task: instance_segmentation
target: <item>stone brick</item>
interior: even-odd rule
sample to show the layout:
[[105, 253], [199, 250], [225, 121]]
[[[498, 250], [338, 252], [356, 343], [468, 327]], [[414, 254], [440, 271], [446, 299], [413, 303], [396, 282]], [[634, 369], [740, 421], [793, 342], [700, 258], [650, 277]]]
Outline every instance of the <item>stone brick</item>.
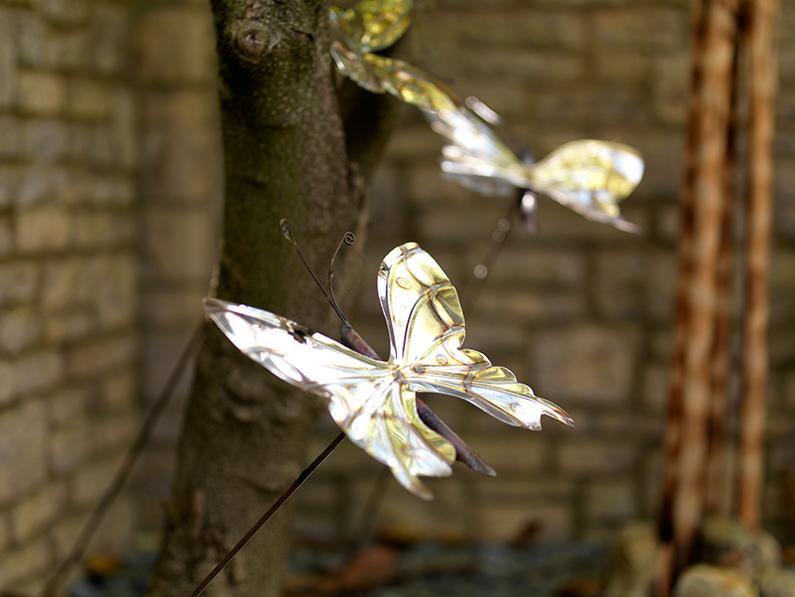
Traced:
[[55, 74], [30, 71], [20, 71], [18, 82], [18, 102], [21, 109], [26, 112], [34, 115], [49, 116], [58, 114], [64, 108], [66, 93], [65, 78]]
[[161, 279], [184, 280], [208, 279], [215, 250], [214, 227], [208, 220], [204, 211], [167, 210], [152, 208], [145, 210], [143, 232], [143, 272], [148, 276]]
[[16, 214], [16, 247], [21, 252], [28, 253], [44, 251], [54, 251], [66, 248], [69, 242], [69, 218], [67, 210], [63, 206], [51, 205], [41, 205], [18, 210]]
[[42, 305], [46, 310], [59, 311], [83, 303], [90, 303], [89, 298], [94, 286], [93, 282], [86, 274], [89, 270], [90, 261], [86, 258], [69, 257], [50, 260], [44, 263], [42, 282]]
[[535, 246], [530, 242], [523, 242], [524, 237], [515, 241], [501, 253], [489, 275], [489, 283], [505, 282], [514, 285], [526, 284], [557, 288], [582, 287], [585, 282], [585, 259], [579, 252]]
[[[6, 207], [12, 203], [15, 192], [15, 188], [19, 174], [19, 167], [0, 164], [0, 208]], [[15, 138], [9, 145], [15, 148], [14, 151], [18, 148], [18, 142]]]
[[[176, 362], [188, 343], [192, 330], [183, 330], [172, 332], [154, 332], [147, 334], [144, 338], [144, 344], [149, 348], [142, 356], [143, 363], [141, 381], [143, 396], [148, 400], [153, 400], [161, 391]], [[175, 390], [176, 396], [185, 396], [189, 390], [192, 376], [190, 373], [183, 377], [179, 385]]]
[[650, 363], [644, 368], [643, 389], [643, 397], [644, 403], [654, 411], [660, 413], [664, 412], [669, 393], [669, 387], [670, 365], [667, 363], [654, 364]]
[[[0, 419], [0, 462], [5, 463], [0, 469], [0, 502], [22, 494], [43, 480], [46, 473], [46, 432], [45, 425], [46, 419], [43, 404], [37, 400], [27, 400], [13, 410], [4, 412]], [[0, 559], [5, 563], [6, 556]]]
[[0, 8], [0, 82], [0, 108], [7, 108], [15, 103], [17, 91], [17, 53], [14, 34], [15, 22], [9, 8]]
[[[545, 441], [536, 434], [529, 433], [525, 430], [501, 428], [494, 430], [494, 435], [489, 435], [482, 433], [476, 438], [472, 438], [472, 443], [478, 453], [501, 475], [519, 474], [525, 477], [532, 476], [543, 470], [546, 456]], [[474, 417], [489, 417], [484, 412], [466, 412], [470, 420]]]
[[[140, 151], [139, 143], [138, 106], [132, 93], [123, 89], [115, 89], [111, 97], [110, 136], [111, 150], [115, 162], [120, 168], [131, 169], [137, 165]], [[207, 171], [211, 170], [208, 163]]]
[[61, 508], [65, 505], [66, 497], [66, 489], [64, 485], [58, 484], [50, 484], [36, 491], [32, 495], [28, 495], [11, 510], [12, 530], [15, 541], [22, 544], [42, 529], [45, 525], [49, 525], [57, 516]]
[[688, 104], [691, 66], [689, 54], [681, 53], [659, 57], [656, 62], [652, 79], [654, 88], [654, 104], [655, 110], [662, 123], [674, 125], [683, 125], [686, 121]]
[[197, 283], [194, 288], [173, 288], [151, 287], [144, 288], [141, 303], [143, 307], [142, 319], [144, 325], [150, 328], [167, 329], [185, 329], [196, 325], [204, 315], [200, 300], [206, 295], [206, 285]]
[[14, 397], [14, 388], [11, 382], [12, 382], [14, 373], [13, 367], [13, 363], [4, 359], [0, 359], [0, 378], [4, 381], [0, 386], [0, 408], [8, 402]]
[[596, 403], [617, 403], [627, 398], [630, 392], [638, 346], [639, 335], [631, 328], [584, 326], [539, 332], [531, 340], [535, 383], [536, 389], [541, 395], [560, 399], [564, 398]]
[[96, 315], [101, 326], [108, 328], [113, 328], [132, 323], [135, 317], [137, 272], [135, 255], [131, 254], [110, 256], [96, 262], [95, 280], [102, 280], [92, 297]]
[[75, 247], [83, 249], [91, 249], [123, 246], [131, 244], [135, 238], [135, 227], [136, 221], [129, 212], [106, 211], [91, 210], [72, 213], [72, 220], [70, 226], [72, 234], [72, 242]]
[[[139, 429], [139, 422], [128, 407], [127, 412], [118, 414], [115, 413], [111, 416], [103, 416], [95, 425], [91, 444], [92, 454], [101, 456], [106, 458], [113, 454], [120, 457], [133, 441]], [[107, 466], [114, 468], [119, 464], [115, 461]]]
[[792, 295], [795, 291], [795, 252], [780, 249], [773, 252], [770, 264], [770, 323], [774, 326], [791, 322], [795, 317], [795, 307], [792, 300]]
[[60, 344], [66, 342], [72, 342], [88, 336], [99, 328], [96, 318], [89, 308], [76, 308], [65, 312], [47, 313], [42, 316], [44, 331], [44, 336], [49, 343]]
[[117, 337], [97, 340], [74, 347], [67, 352], [67, 371], [70, 377], [75, 378], [94, 377], [103, 372], [132, 364], [134, 355], [134, 339], [127, 335]]
[[107, 116], [110, 110], [110, 93], [107, 85], [99, 81], [85, 78], [74, 78], [69, 80], [66, 92], [66, 114], [77, 118], [100, 119]]
[[84, 387], [67, 387], [51, 396], [48, 402], [49, 418], [50, 423], [53, 428], [59, 428], [75, 422], [85, 415], [93, 393], [91, 389]]
[[[52, 65], [52, 56], [49, 32], [43, 16], [33, 11], [20, 11], [15, 16], [15, 36], [9, 37], [3, 35], [3, 39], [13, 40], [13, 47], [17, 50], [19, 65], [35, 68], [44, 68]], [[10, 19], [2, 18], [3, 22], [10, 22]]]
[[15, 354], [33, 345], [41, 336], [41, 322], [37, 313], [31, 307], [18, 307], [13, 309], [0, 312], [0, 351], [9, 354]]
[[[219, 146], [217, 128], [218, 116], [215, 100], [203, 92], [182, 90], [173, 92], [153, 92], [146, 95], [143, 102], [143, 136], [141, 144], [141, 157], [144, 176], [142, 180], [142, 191], [146, 200], [157, 201], [163, 198], [191, 202], [203, 202], [220, 195], [221, 181]], [[196, 163], [206, 164], [201, 172], [196, 169]]]
[[95, 5], [86, 31], [87, 43], [91, 49], [90, 60], [90, 65], [93, 70], [101, 74], [106, 75], [121, 72], [130, 60], [130, 54], [128, 41], [130, 37], [130, 8], [123, 3], [103, 3]]
[[83, 467], [75, 476], [73, 480], [71, 497], [77, 506], [83, 508], [91, 506], [96, 500], [99, 495], [106, 489], [112, 478], [118, 465], [118, 458], [103, 458], [102, 461]]
[[461, 65], [462, 75], [468, 77], [482, 77], [486, 76], [496, 78], [509, 77], [518, 83], [527, 82], [539, 84], [581, 81], [585, 73], [585, 63], [580, 56], [551, 53], [544, 55], [526, 52], [521, 53], [514, 50], [496, 49], [487, 53], [481, 53], [474, 49], [462, 48]]
[[585, 495], [585, 501], [586, 513], [591, 524], [600, 521], [610, 520], [615, 521], [627, 520], [637, 517], [638, 509], [635, 500], [635, 489], [631, 479], [611, 479], [607, 481], [593, 481], [588, 484]]
[[640, 9], [634, 8], [601, 12], [594, 16], [596, 43], [607, 48], [631, 48], [633, 52], [648, 51], [677, 50], [685, 45], [688, 39], [688, 24], [687, 11], [677, 9], [657, 7]]
[[4, 550], [8, 545], [11, 541], [10, 521], [7, 516], [2, 516], [0, 519], [0, 551]]
[[23, 130], [24, 138], [24, 150], [25, 154], [37, 160], [46, 161], [56, 160], [64, 157], [67, 153], [69, 145], [69, 129], [68, 125], [59, 120], [52, 118], [41, 119], [37, 118], [26, 120]]
[[[68, 513], [61, 517], [53, 523], [51, 536], [53, 540], [53, 545], [56, 556], [59, 560], [65, 556], [73, 546], [75, 539], [79, 534], [85, 523], [85, 515], [81, 514]], [[101, 524], [100, 529], [105, 526]]]
[[122, 371], [106, 377], [102, 382], [101, 387], [101, 393], [99, 399], [99, 406], [103, 413], [111, 413], [130, 412], [131, 408], [138, 405], [138, 400], [137, 390], [139, 383], [139, 378], [130, 371]]
[[62, 380], [63, 370], [63, 363], [60, 354], [53, 350], [44, 349], [36, 352], [28, 353], [18, 358], [13, 364], [14, 392], [19, 395], [27, 395], [45, 391], [51, 388]]
[[635, 464], [639, 456], [627, 442], [619, 442], [614, 439], [606, 442], [604, 437], [588, 437], [580, 436], [567, 438], [558, 448], [556, 452], [560, 467], [559, 472], [585, 476], [595, 477], [609, 475], [613, 478], [620, 474], [628, 474]]
[[34, 261], [9, 261], [0, 263], [0, 307], [11, 304], [30, 301], [35, 293], [37, 287], [39, 267]]
[[215, 76], [214, 59], [215, 55], [214, 36], [209, 13], [173, 7], [147, 11], [142, 17], [137, 27], [135, 45], [142, 77], [150, 81], [165, 81], [171, 84], [181, 81], [192, 82], [206, 81]]
[[77, 469], [91, 452], [94, 433], [92, 427], [88, 421], [76, 421], [74, 424], [51, 430], [49, 435], [48, 448], [48, 461], [50, 469], [55, 475], [60, 476], [71, 473]]
[[36, 11], [42, 15], [48, 20], [54, 23], [69, 25], [76, 25], [85, 21], [89, 14], [89, 8], [90, 2], [87, 0], [32, 0]]
[[484, 291], [478, 298], [476, 309], [478, 316], [487, 319], [533, 323], [551, 323], [569, 321], [585, 314], [586, 310], [586, 300], [584, 294], [579, 292], [546, 291], [530, 289], [515, 289], [496, 289], [492, 291]]
[[557, 542], [570, 540], [573, 534], [572, 522], [568, 503], [546, 503], [541, 504], [506, 506], [485, 509], [481, 514], [482, 538], [487, 541], [509, 541], [517, 538], [524, 529], [538, 524], [538, 541]]
[[652, 58], [645, 54], [616, 50], [618, 51], [603, 51], [597, 52], [592, 56], [595, 63], [595, 72], [601, 79], [612, 82], [617, 85], [625, 85], [633, 83], [646, 83], [652, 77]]
[[10, 218], [0, 215], [0, 257], [10, 252], [13, 244], [13, 236], [11, 222]]
[[675, 298], [676, 280], [676, 263], [673, 255], [649, 250], [640, 250], [635, 252], [605, 251], [601, 252], [596, 256], [595, 303], [600, 313], [608, 318], [641, 319], [658, 318], [666, 322], [670, 319]]
[[23, 168], [18, 178], [18, 183], [15, 195], [17, 204], [21, 206], [29, 206], [50, 201], [57, 200], [67, 204], [74, 195], [76, 182], [71, 175], [64, 167], [43, 163], [34, 163]]
[[[20, 150], [20, 141], [22, 134], [19, 119], [13, 116], [4, 115], [0, 115], [0, 157], [13, 157], [19, 154]], [[0, 200], [0, 206], [4, 202]], [[1, 179], [0, 184], [4, 184]]]
[[451, 60], [462, 47], [471, 47], [485, 53], [510, 47], [516, 50], [522, 48], [537, 48], [575, 50], [582, 49], [587, 42], [586, 30], [586, 14], [577, 11], [560, 12], [520, 9], [516, 8], [507, 13], [496, 11], [462, 13], [459, 17], [448, 21], [440, 20], [437, 32], [446, 42], [439, 50], [446, 59], [443, 64], [449, 69], [458, 68], [457, 60]]
[[[50, 553], [48, 541], [39, 540], [32, 543], [3, 552], [3, 556], [0, 560], [0, 586], [9, 591], [14, 591], [23, 586], [22, 582], [30, 579], [35, 574], [42, 574], [50, 563]], [[35, 579], [40, 583], [40, 577]]]

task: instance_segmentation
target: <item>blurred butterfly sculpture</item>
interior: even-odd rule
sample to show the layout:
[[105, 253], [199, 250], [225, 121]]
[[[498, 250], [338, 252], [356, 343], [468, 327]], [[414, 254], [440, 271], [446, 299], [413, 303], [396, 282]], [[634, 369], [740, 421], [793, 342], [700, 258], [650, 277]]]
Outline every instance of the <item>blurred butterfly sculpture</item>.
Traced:
[[410, 104], [417, 106], [431, 123], [433, 129], [450, 143], [443, 148], [442, 169], [445, 175], [462, 185], [483, 194], [504, 195], [519, 189], [528, 192], [518, 195], [524, 198], [520, 205], [524, 215], [531, 216], [535, 209], [534, 193], [545, 195], [591, 220], [609, 224], [626, 231], [637, 231], [637, 227], [621, 217], [618, 204], [632, 193], [642, 178], [644, 165], [639, 153], [631, 147], [617, 143], [587, 139], [566, 143], [535, 164], [523, 161], [501, 141], [491, 126], [499, 123], [499, 116], [474, 97], [462, 103], [449, 88], [430, 74], [403, 61], [373, 54], [394, 44], [409, 27], [412, 0], [363, 0], [347, 11], [336, 7], [330, 8], [330, 19], [337, 38], [332, 43], [330, 51], [339, 71], [365, 89], [377, 93], [389, 93]]
[[382, 262], [377, 275], [378, 296], [386, 320], [390, 341], [390, 355], [388, 361], [367, 357], [338, 342], [287, 319], [259, 309], [215, 299], [205, 299], [206, 312], [238, 349], [282, 380], [326, 399], [331, 416], [353, 443], [390, 468], [396, 479], [411, 492], [427, 500], [433, 496], [418, 476], [448, 477], [457, 451], [452, 443], [424, 423], [418, 412], [417, 392], [441, 393], [466, 400], [505, 423], [538, 431], [542, 414], [573, 427], [573, 420], [559, 407], [535, 395], [528, 386], [520, 383], [509, 369], [493, 365], [481, 352], [462, 348], [466, 329], [457, 291], [435, 260], [414, 242], [393, 249]]

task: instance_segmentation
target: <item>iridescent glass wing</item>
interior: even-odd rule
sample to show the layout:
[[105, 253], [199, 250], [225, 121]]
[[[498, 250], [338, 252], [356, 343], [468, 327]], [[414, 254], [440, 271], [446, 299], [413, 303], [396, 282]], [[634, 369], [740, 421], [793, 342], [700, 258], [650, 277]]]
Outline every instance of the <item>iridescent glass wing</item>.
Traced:
[[451, 143], [444, 147], [441, 168], [445, 175], [477, 191], [487, 191], [491, 186], [499, 190], [499, 194], [507, 194], [506, 188], [520, 187], [527, 182], [525, 167], [514, 153], [499, 139], [494, 130], [467, 108], [458, 107], [454, 110], [426, 114], [434, 131], [446, 138]]
[[644, 168], [643, 160], [637, 151], [625, 145], [597, 140], [579, 140], [567, 143], [552, 152], [542, 160], [528, 168], [528, 177], [534, 188], [591, 219], [611, 223], [625, 229], [634, 226], [621, 219], [618, 203], [631, 194], [640, 182]]
[[441, 393], [464, 399], [504, 423], [534, 430], [541, 429], [541, 415], [547, 415], [569, 426], [574, 426], [573, 419], [560, 407], [535, 395], [530, 387], [519, 382], [513, 373], [505, 367], [493, 366], [486, 356], [477, 351], [461, 348], [463, 333], [459, 335], [450, 335], [423, 359], [415, 363], [406, 380], [409, 386], [416, 391]]
[[553, 404], [535, 396], [528, 386], [518, 383], [516, 377], [506, 368], [493, 366], [485, 356], [479, 352], [462, 348], [465, 337], [465, 326], [463, 314], [456, 290], [435, 260], [415, 243], [408, 243], [391, 251], [381, 264], [378, 276], [378, 294], [390, 334], [390, 362], [396, 362], [409, 387], [416, 391], [436, 392], [465, 399], [503, 422], [532, 429], [540, 429], [540, 416], [547, 415], [569, 425], [573, 424], [571, 418], [561, 409]]
[[394, 475], [409, 490], [427, 499], [431, 495], [418, 479], [418, 475], [445, 476], [450, 474], [456, 451], [451, 444], [426, 426], [417, 415], [414, 393], [397, 381], [393, 367], [386, 363], [365, 357], [321, 334], [307, 329], [294, 322], [266, 311], [215, 299], [205, 299], [205, 311], [224, 333], [242, 352], [283, 380], [304, 390], [326, 398], [331, 416], [354, 443], [391, 468]]
[[388, 93], [407, 103], [414, 105], [425, 111], [433, 112], [456, 109], [457, 103], [450, 91], [441, 83], [437, 81], [428, 73], [401, 60], [389, 58], [370, 53], [364, 54], [358, 53], [336, 40], [331, 46], [330, 51], [339, 71], [365, 89], [377, 93]]
[[350, 9], [344, 9], [334, 6], [330, 10], [330, 19], [347, 45], [361, 52], [370, 52], [384, 49], [392, 45], [404, 34], [410, 23], [410, 18], [413, 0], [363, 0]]

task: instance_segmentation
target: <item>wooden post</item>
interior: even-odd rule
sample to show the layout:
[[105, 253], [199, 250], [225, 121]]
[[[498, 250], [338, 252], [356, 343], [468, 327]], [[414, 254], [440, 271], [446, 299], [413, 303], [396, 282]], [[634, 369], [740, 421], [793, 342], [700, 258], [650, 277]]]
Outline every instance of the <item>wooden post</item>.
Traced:
[[722, 232], [727, 135], [730, 113], [734, 48], [738, 0], [702, 0], [695, 8], [693, 23], [693, 68], [686, 171], [682, 203], [682, 237], [678, 289], [675, 344], [665, 449], [665, 471], [660, 529], [664, 547], [657, 590], [660, 595], [668, 595], [673, 577], [689, 559], [703, 506], [707, 444], [707, 424], [711, 390], [711, 357], [715, 327], [717, 271]]
[[748, 187], [746, 201], [746, 227], [747, 231], [745, 265], [746, 314], [744, 324], [743, 371], [743, 389], [740, 426], [740, 450], [738, 458], [737, 512], [742, 523], [752, 530], [758, 528], [760, 520], [760, 502], [762, 488], [768, 357], [767, 346], [768, 294], [767, 290], [771, 218], [772, 156], [772, 143], [774, 120], [774, 101], [776, 89], [775, 26], [778, 4], [777, 0], [754, 0], [749, 3], [748, 25], [746, 33], [750, 69], [748, 143]]
[[717, 290], [713, 340], [711, 352], [711, 390], [707, 429], [707, 450], [705, 468], [705, 513], [709, 515], [728, 515], [730, 506], [726, 499], [727, 463], [725, 457], [727, 448], [726, 429], [731, 420], [727, 407], [731, 376], [732, 344], [735, 320], [733, 308], [735, 304], [734, 298], [735, 220], [734, 215], [737, 198], [737, 150], [739, 83], [739, 65], [741, 53], [741, 38], [739, 34], [743, 21], [742, 8], [737, 14], [736, 26], [737, 36], [732, 58], [730, 102], [728, 127], [726, 131], [726, 148], [723, 178], [723, 213], [720, 245], [717, 268]]

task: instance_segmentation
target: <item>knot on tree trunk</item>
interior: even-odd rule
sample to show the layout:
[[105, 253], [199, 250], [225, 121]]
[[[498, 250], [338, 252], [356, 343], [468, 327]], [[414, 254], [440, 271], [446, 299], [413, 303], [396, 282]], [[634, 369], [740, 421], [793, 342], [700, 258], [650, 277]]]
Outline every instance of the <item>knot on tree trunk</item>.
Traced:
[[268, 27], [261, 21], [250, 19], [242, 19], [232, 23], [228, 30], [230, 44], [235, 53], [241, 60], [253, 64], [258, 64], [262, 59], [274, 46], [278, 44], [282, 37], [280, 33]]

